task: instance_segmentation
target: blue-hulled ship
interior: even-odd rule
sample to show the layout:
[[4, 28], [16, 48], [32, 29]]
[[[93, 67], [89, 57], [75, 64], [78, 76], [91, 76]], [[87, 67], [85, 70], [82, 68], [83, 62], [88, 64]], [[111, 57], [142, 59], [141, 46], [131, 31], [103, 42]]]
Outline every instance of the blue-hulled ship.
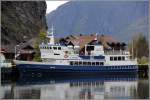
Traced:
[[109, 52], [104, 52], [104, 48], [103, 45], [98, 43], [97, 39], [97, 35], [96, 35], [94, 40], [93, 40], [95, 44], [86, 44], [84, 47], [84, 54], [80, 55], [79, 52], [79, 45], [73, 45], [75, 46], [69, 45], [63, 45], [54, 42], [54, 37], [53, 30], [52, 32], [48, 32], [47, 37], [49, 38], [49, 42], [45, 43], [41, 43], [39, 46], [41, 55], [42, 62], [26, 61], [14, 60], [14, 61], [17, 66], [17, 67], [21, 73], [32, 72], [40, 72], [57, 73], [55, 72], [62, 73], [90, 73], [109, 72], [122, 72], [120, 73], [127, 72], [134, 72], [136, 73], [138, 71], [137, 60], [132, 58], [129, 51], [125, 50], [122, 50], [116, 51], [110, 48]]

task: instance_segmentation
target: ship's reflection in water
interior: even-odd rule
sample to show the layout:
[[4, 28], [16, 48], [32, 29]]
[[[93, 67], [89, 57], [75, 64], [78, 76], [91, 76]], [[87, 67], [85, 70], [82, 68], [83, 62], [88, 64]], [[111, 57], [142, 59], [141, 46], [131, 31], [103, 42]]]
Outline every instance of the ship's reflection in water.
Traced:
[[[80, 99], [84, 100], [85, 99], [99, 100], [106, 99], [133, 99], [140, 98], [145, 99], [143, 98], [148, 98], [149, 91], [147, 90], [149, 89], [148, 84], [148, 80], [139, 80], [136, 75], [107, 75], [103, 76], [99, 76], [95, 77], [96, 76], [89, 77], [91, 76], [81, 77], [71, 77], [73, 76], [67, 77], [62, 77], [64, 76], [58, 77], [46, 77], [48, 78], [42, 77], [32, 77], [34, 78], [28, 77], [23, 77], [16, 82], [11, 84], [2, 84], [1, 90], [0, 94], [2, 99], [40, 99], [59, 100], [69, 100], [76, 99], [76, 100]], [[140, 93], [143, 92], [145, 93]]]

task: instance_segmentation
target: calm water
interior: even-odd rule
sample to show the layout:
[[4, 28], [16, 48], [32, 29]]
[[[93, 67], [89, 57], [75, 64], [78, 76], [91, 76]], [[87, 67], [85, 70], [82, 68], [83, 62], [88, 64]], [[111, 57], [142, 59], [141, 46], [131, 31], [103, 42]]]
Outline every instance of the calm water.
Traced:
[[85, 75], [87, 76], [82, 76], [78, 77], [74, 76], [70, 76], [40, 77], [23, 77], [12, 82], [5, 80], [2, 84], [0, 91], [0, 98], [3, 99], [39, 99], [60, 100], [70, 100], [74, 99], [76, 100], [83, 99], [81, 100], [88, 99], [96, 100], [109, 99], [133, 99], [137, 98], [140, 99], [144, 99], [149, 97], [149, 86], [148, 79], [139, 79], [138, 80], [137, 75], [99, 75], [89, 76]]

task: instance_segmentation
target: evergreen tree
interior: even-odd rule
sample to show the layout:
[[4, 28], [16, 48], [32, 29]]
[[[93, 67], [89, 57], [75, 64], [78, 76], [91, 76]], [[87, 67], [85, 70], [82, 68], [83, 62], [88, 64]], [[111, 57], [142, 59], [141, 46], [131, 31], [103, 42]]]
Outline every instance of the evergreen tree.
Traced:
[[47, 40], [46, 36], [46, 32], [43, 32], [43, 31], [39, 33], [39, 36], [36, 42], [34, 47], [35, 49], [36, 54], [34, 55], [34, 59], [32, 60], [37, 61], [41, 61], [40, 55], [40, 51], [39, 47], [40, 43], [45, 42], [46, 38]]
[[[144, 36], [142, 35], [144, 34], [140, 34], [136, 35], [133, 39], [132, 42], [129, 43], [129, 49], [133, 57], [136, 58], [134, 57], [138, 58], [138, 62], [141, 64], [145, 63], [143, 64], [147, 63], [145, 62], [148, 61], [149, 55], [149, 47], [147, 38]], [[144, 61], [143, 59], [144, 57]]]

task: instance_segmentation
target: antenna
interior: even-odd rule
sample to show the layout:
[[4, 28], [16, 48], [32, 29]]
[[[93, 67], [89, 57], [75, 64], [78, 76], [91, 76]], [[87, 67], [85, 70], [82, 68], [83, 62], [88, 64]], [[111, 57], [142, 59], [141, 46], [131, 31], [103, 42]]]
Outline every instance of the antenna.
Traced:
[[96, 32], [94, 40], [97, 40], [97, 34]]
[[53, 24], [50, 30], [50, 32], [48, 32], [47, 36], [49, 39], [49, 44], [54, 44], [54, 27]]
[[52, 23], [52, 26], [50, 30], [53, 35], [54, 32], [54, 27]]
[[134, 57], [134, 43], [132, 39], [132, 60]]

